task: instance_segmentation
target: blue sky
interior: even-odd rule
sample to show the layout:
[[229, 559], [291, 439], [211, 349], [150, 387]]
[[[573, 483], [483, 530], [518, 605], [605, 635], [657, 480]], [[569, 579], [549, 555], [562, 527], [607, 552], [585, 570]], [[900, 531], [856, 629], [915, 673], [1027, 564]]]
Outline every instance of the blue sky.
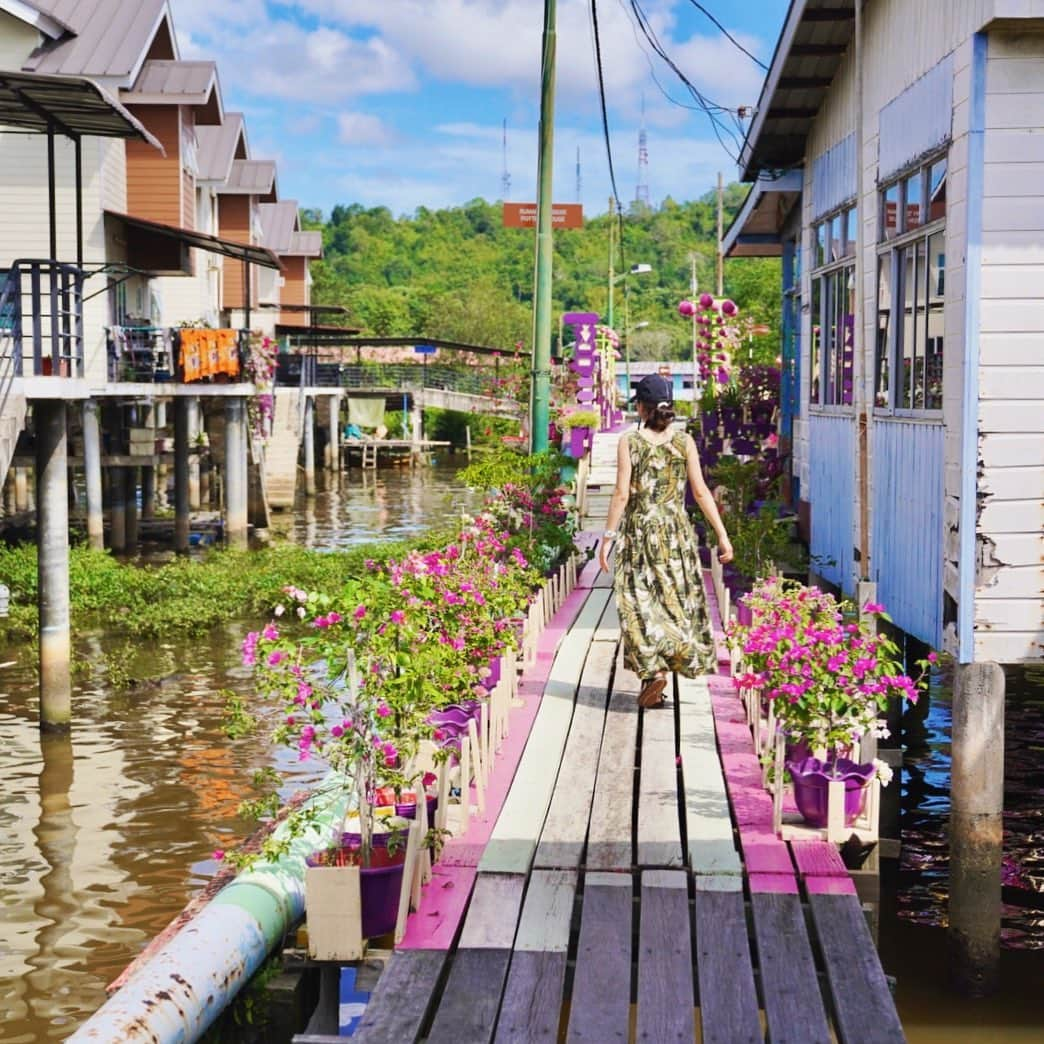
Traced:
[[[252, 155], [278, 160], [280, 195], [328, 211], [336, 202], [387, 206], [396, 214], [462, 203], [477, 196], [501, 199], [502, 121], [507, 119], [511, 200], [532, 201], [535, 191], [542, 0], [234, 0], [171, 0], [183, 57], [217, 59], [226, 109], [245, 111]], [[662, 92], [693, 105], [683, 86], [639, 35], [629, 0], [600, 0], [598, 12], [617, 188], [622, 201], [634, 199], [638, 172], [637, 145], [644, 97], [650, 200], [697, 198], [713, 186], [718, 169], [733, 179], [736, 165], [717, 141], [706, 115], [669, 102]], [[558, 82], [556, 120], [555, 201], [576, 201], [576, 149], [581, 157], [583, 201], [587, 214], [605, 211], [610, 188], [595, 76], [589, 0], [558, 0]], [[756, 104], [764, 72], [728, 42], [690, 0], [638, 0], [664, 50], [705, 96], [726, 107]], [[702, 0], [703, 5], [750, 51], [768, 64], [789, 0]]]

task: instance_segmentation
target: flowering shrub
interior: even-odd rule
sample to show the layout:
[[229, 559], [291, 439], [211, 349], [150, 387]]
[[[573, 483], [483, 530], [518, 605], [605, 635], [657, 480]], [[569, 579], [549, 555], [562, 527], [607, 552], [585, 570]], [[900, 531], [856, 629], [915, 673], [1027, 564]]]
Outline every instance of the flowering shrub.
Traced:
[[[542, 525], [571, 532], [559, 489], [538, 485], [533, 488], [506, 487], [476, 519], [465, 519], [455, 539], [438, 550], [414, 550], [382, 564], [370, 562], [335, 595], [305, 591], [289, 585], [265, 628], [248, 634], [243, 643], [243, 664], [253, 668], [262, 694], [280, 704], [280, 722], [273, 736], [299, 760], [317, 758], [353, 788], [362, 838], [362, 861], [367, 864], [380, 794], [400, 795], [409, 788], [420, 789], [429, 781], [412, 778], [408, 767], [424, 740], [439, 738], [429, 719], [435, 709], [485, 695], [491, 660], [518, 643], [518, 633], [509, 621], [525, 610], [541, 578], [528, 557], [541, 549], [532, 539], [538, 514]], [[270, 857], [286, 850], [290, 839], [269, 841], [262, 853]]]
[[250, 337], [249, 348], [245, 359], [244, 368], [247, 377], [255, 386], [255, 394], [248, 402], [248, 414], [254, 435], [261, 440], [266, 439], [271, 429], [271, 425], [274, 418], [274, 400], [273, 391], [278, 350], [278, 343], [271, 338], [254, 332]]
[[[916, 681], [903, 673], [895, 643], [884, 634], [868, 633], [855, 622], [846, 622], [841, 606], [831, 595], [818, 590], [772, 577], [761, 581], [744, 600], [754, 615], [750, 626], [731, 625], [727, 631], [730, 644], [742, 651], [745, 670], [733, 680], [737, 688], [753, 689], [774, 703], [776, 718], [791, 741], [805, 740], [812, 750], [825, 749], [830, 759], [848, 755], [865, 735], [887, 736], [889, 731], [879, 716], [887, 709], [889, 696], [915, 703], [929, 663], [935, 660], [935, 653], [919, 663], [921, 673]], [[870, 603], [863, 607], [863, 615], [888, 620], [883, 606]]]

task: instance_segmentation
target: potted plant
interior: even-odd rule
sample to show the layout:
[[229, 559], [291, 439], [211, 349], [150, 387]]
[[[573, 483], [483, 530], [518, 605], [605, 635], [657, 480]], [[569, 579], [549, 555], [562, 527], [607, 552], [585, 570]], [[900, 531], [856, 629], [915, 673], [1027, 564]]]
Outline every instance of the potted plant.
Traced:
[[569, 436], [569, 445], [568, 454], [575, 458], [582, 457], [588, 447], [592, 431], [600, 425], [600, 415], [593, 409], [578, 409], [561, 415], [559, 421], [560, 426]]
[[738, 384], [730, 382], [719, 389], [718, 398], [724, 433], [726, 437], [737, 435], [740, 431], [744, 402], [742, 391]]
[[[771, 705], [775, 721], [792, 748], [785, 765], [792, 779], [798, 809], [814, 826], [826, 825], [826, 791], [831, 782], [844, 781], [847, 817], [851, 820], [861, 808], [861, 791], [874, 776], [886, 783], [888, 774], [878, 761], [859, 764], [856, 758], [863, 736], [888, 736], [883, 717], [891, 697], [915, 703], [933, 653], [918, 665], [921, 673], [916, 681], [903, 673], [896, 644], [885, 634], [875, 633], [843, 615], [842, 606], [828, 593], [774, 577], [759, 582], [745, 599], [754, 616], [749, 626], [731, 625], [728, 641], [742, 653], [744, 669], [735, 679], [736, 687], [754, 692]], [[869, 603], [862, 608], [863, 620], [889, 619], [882, 606]]]

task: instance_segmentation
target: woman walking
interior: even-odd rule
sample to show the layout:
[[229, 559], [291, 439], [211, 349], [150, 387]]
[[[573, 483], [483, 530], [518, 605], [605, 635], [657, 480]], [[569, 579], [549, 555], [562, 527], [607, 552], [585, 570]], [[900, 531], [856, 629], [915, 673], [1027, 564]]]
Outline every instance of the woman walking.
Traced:
[[697, 538], [685, 510], [686, 480], [705, 518], [717, 535], [719, 561], [728, 563], [734, 552], [712, 495], [702, 476], [696, 445], [689, 434], [672, 429], [674, 415], [672, 382], [654, 373], [638, 383], [636, 393], [639, 427], [621, 437], [618, 445], [617, 478], [598, 558], [602, 569], [609, 570], [609, 552], [616, 541], [614, 587], [621, 625], [625, 666], [641, 678], [640, 707], [649, 708], [663, 704], [668, 670], [690, 677], [716, 671], [716, 659], [703, 592]]

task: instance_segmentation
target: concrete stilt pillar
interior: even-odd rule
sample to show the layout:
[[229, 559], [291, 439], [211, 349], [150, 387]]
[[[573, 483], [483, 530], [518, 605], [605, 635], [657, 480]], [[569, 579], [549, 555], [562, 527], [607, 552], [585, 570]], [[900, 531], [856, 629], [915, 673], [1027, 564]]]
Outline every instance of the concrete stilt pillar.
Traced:
[[109, 496], [110, 547], [113, 551], [122, 552], [126, 549], [126, 532], [125, 481], [122, 468], [115, 467], [109, 469], [109, 478], [108, 482]]
[[[201, 506], [200, 471], [200, 458], [198, 452], [190, 453], [188, 465], [188, 477], [189, 505], [191, 510], [200, 510]], [[199, 398], [190, 398], [188, 402], [188, 426], [190, 447], [195, 446], [198, 436], [202, 429], [202, 419]]]
[[340, 417], [340, 395], [330, 395], [328, 399], [328, 411], [327, 422], [329, 433], [329, 437], [327, 445], [328, 461], [328, 466], [331, 470], [339, 471], [341, 466], [341, 440]]
[[225, 470], [224, 474], [225, 510], [225, 537], [227, 545], [232, 548], [246, 549], [248, 545], [248, 480], [246, 403], [244, 397], [229, 397], [225, 404]]
[[133, 551], [138, 549], [139, 542], [138, 475], [138, 468], [131, 467], [123, 469], [123, 474], [125, 486], [125, 537], [127, 549]]
[[29, 469], [22, 467], [16, 467], [14, 472], [15, 507], [17, 512], [24, 512], [30, 510], [29, 478]]
[[995, 991], [999, 985], [1003, 792], [1004, 788], [1004, 718], [1005, 682], [1003, 671], [997, 663], [985, 662], [958, 666], [953, 700], [951, 785], [949, 935], [952, 978], [963, 994], [982, 997]]
[[152, 466], [146, 466], [141, 468], [141, 520], [151, 520], [155, 518], [156, 496], [156, 487], [155, 483], [156, 469]]
[[[165, 510], [169, 507], [168, 496], [168, 466], [163, 460], [157, 461], [155, 477], [156, 505], [158, 509]], [[167, 421], [168, 414], [166, 401], [157, 401], [154, 407], [154, 418], [156, 434], [158, 438], [166, 437]]]
[[174, 471], [175, 507], [174, 548], [177, 553], [187, 553], [189, 546], [190, 514], [188, 479], [189, 419], [188, 399], [180, 396], [175, 402], [174, 431]]
[[88, 544], [91, 549], [100, 550], [104, 549], [100, 419], [99, 405], [96, 400], [86, 400], [83, 405], [82, 420], [84, 451], [84, 462], [86, 493], [86, 516]]
[[202, 507], [208, 510], [212, 510], [212, 484], [211, 477], [212, 467], [209, 461], [201, 463], [200, 476], [200, 495]]
[[70, 627], [67, 441], [66, 406], [63, 399], [35, 402], [37, 504], [38, 592], [40, 667], [40, 727], [45, 730], [68, 730], [71, 719]]
[[17, 510], [15, 487], [14, 469], [10, 469], [6, 477], [4, 484], [4, 514], [9, 517], [14, 514]]
[[315, 399], [311, 396], [306, 396], [305, 400], [302, 435], [304, 448], [305, 494], [309, 497], [314, 497], [316, 490], [315, 459]]

